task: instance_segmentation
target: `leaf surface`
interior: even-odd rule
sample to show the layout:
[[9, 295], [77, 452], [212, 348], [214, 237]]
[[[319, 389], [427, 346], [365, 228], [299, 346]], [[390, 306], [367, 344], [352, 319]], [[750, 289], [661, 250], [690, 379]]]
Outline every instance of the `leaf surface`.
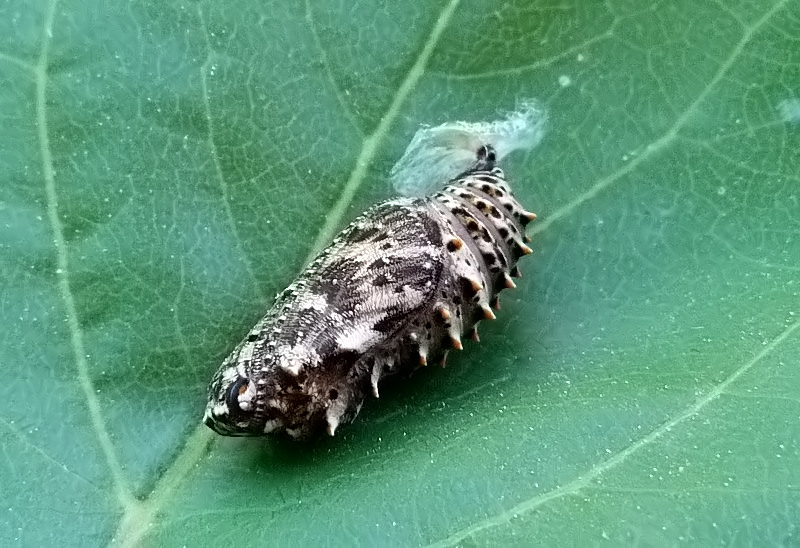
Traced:
[[[532, 2], [318, 3], [130, 2], [7, 2], [0, 7], [0, 258], [2, 330], [0, 408], [0, 544], [241, 545], [465, 545], [678, 544], [791, 545], [800, 542], [800, 17], [798, 0], [739, 3]], [[493, 119], [526, 98], [538, 99], [549, 112], [549, 130], [538, 149], [510, 157], [504, 166], [522, 202], [540, 215], [517, 290], [505, 293], [500, 317], [444, 369], [428, 368], [406, 381], [393, 383], [335, 438], [311, 448], [277, 441], [218, 438], [200, 424], [209, 379], [220, 362], [316, 251], [365, 206], [392, 195], [386, 176], [420, 124]]]

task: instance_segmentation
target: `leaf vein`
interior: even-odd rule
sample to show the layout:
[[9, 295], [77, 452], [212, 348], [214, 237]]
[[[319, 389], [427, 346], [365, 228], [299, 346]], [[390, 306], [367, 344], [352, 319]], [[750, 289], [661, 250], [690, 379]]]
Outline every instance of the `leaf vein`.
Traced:
[[28, 61], [11, 54], [3, 52], [0, 52], [0, 60], [2, 60], [20, 67], [35, 73], [37, 69], [36, 65], [31, 65]]
[[335, 80], [326, 51], [322, 45], [317, 29], [310, 0], [306, 0], [305, 5], [305, 18], [314, 42], [316, 48], [319, 53], [320, 60], [324, 68], [324, 71], [336, 98], [345, 116], [359, 135], [363, 137], [364, 134], [350, 106], [343, 96], [342, 91]]
[[83, 331], [78, 320], [77, 307], [70, 281], [69, 251], [59, 213], [59, 204], [49, 136], [47, 113], [47, 95], [49, 51], [53, 30], [57, 0], [51, 0], [46, 8], [39, 57], [34, 69], [35, 79], [35, 105], [37, 132], [45, 189], [47, 217], [52, 231], [57, 265], [57, 288], [65, 310], [70, 344], [76, 364], [77, 379], [85, 400], [91, 422], [101, 450], [111, 474], [116, 497], [123, 507], [134, 506], [136, 502], [124, 474], [106, 425], [105, 420], [90, 373], [90, 367], [85, 348]]
[[213, 63], [215, 53], [210, 40], [206, 22], [201, 8], [198, 4], [197, 9], [206, 45], [207, 56], [200, 68], [200, 79], [204, 110], [207, 126], [207, 143], [210, 150], [218, 187], [222, 196], [222, 203], [227, 223], [234, 237], [235, 245], [247, 272], [252, 281], [254, 289], [262, 302], [269, 300], [260, 289], [254, 267], [242, 244], [242, 239], [237, 226], [231, 205], [230, 189], [223, 170], [216, 142], [215, 130], [208, 84], [208, 76], [209, 70]]
[[554, 55], [536, 60], [528, 64], [482, 72], [455, 74], [437, 71], [431, 73], [452, 81], [461, 82], [479, 80], [487, 80], [504, 77], [517, 76], [523, 73], [538, 70], [547, 67], [560, 60], [572, 57], [593, 45], [613, 38], [619, 19], [614, 19], [607, 29], [601, 33], [597, 34]]
[[430, 546], [452, 546], [477, 533], [509, 522], [513, 519], [531, 512], [551, 501], [578, 493], [583, 489], [592, 487], [590, 482], [623, 463], [634, 454], [653, 443], [680, 424], [697, 415], [705, 408], [727, 391], [730, 386], [778, 347], [800, 328], [800, 321], [796, 321], [784, 330], [768, 344], [763, 347], [753, 358], [738, 368], [726, 378], [671, 419], [609, 458], [589, 469], [587, 473], [563, 485], [524, 501], [505, 511], [454, 533]]
[[726, 59], [722, 62], [717, 71], [708, 83], [692, 102], [676, 119], [674, 123], [663, 135], [646, 146], [643, 153], [632, 159], [619, 169], [601, 178], [590, 188], [565, 205], [557, 209], [547, 216], [530, 231], [532, 235], [541, 233], [554, 223], [568, 216], [586, 202], [596, 197], [619, 180], [625, 175], [632, 172], [641, 164], [669, 146], [677, 139], [681, 130], [690, 120], [712, 91], [723, 79], [743, 52], [758, 30], [766, 24], [779, 10], [785, 6], [788, 0], [782, 0], [777, 3], [752, 25], [745, 28], [742, 36]]
[[412, 66], [406, 74], [391, 102], [375, 130], [364, 139], [359, 155], [338, 200], [334, 205], [317, 237], [305, 262], [307, 264], [328, 244], [340, 227], [341, 221], [356, 192], [366, 177], [367, 171], [377, 153], [379, 147], [399, 115], [401, 108], [421, 77], [425, 74], [426, 67], [442, 35], [447, 27], [460, 0], [450, 0], [441, 11], [427, 40]]
[[[38, 454], [44, 459], [56, 467], [61, 469], [65, 472], [90, 486], [96, 490], [100, 491], [99, 487], [88, 479], [72, 470], [63, 463], [59, 461], [48, 453], [42, 448], [17, 429], [14, 425], [5, 420], [0, 417], [0, 425], [4, 426], [9, 432], [17, 438], [34, 452]], [[4, 442], [4, 445], [8, 445], [8, 442]], [[9, 462], [13, 462], [10, 458]]]

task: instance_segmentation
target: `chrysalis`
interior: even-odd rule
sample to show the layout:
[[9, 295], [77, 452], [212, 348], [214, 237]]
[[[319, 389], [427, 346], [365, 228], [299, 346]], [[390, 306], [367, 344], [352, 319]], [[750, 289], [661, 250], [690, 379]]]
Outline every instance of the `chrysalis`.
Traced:
[[[514, 197], [497, 160], [496, 145], [503, 153], [539, 142], [544, 118], [530, 103], [528, 108], [500, 122], [475, 124], [458, 123], [420, 130], [392, 174], [396, 189], [410, 192], [419, 181], [439, 183], [449, 180], [443, 188], [425, 197], [393, 199], [370, 208], [348, 226], [276, 300], [272, 307], [223, 363], [211, 382], [204, 423], [222, 435], [259, 435], [284, 433], [297, 440], [327, 434], [332, 436], [339, 426], [354, 421], [368, 394], [377, 397], [381, 378], [444, 360], [451, 349], [462, 350], [464, 335], [478, 341], [477, 322], [493, 318], [500, 290], [514, 287], [518, 258], [532, 252], [523, 228], [535, 218]], [[437, 178], [463, 161], [469, 149], [469, 162], [456, 177]]]

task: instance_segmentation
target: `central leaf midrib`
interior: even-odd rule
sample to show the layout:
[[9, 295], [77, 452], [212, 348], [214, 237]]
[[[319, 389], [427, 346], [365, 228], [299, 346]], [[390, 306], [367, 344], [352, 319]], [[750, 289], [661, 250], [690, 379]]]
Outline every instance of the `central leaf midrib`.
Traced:
[[427, 65], [460, 0], [450, 0], [439, 15], [430, 35], [416, 59], [401, 83], [386, 112], [381, 118], [375, 130], [365, 138], [353, 169], [343, 187], [339, 198], [333, 206], [304, 263], [309, 264], [313, 259], [333, 238], [340, 229], [342, 220], [357, 191], [363, 182], [368, 169], [371, 165], [383, 141], [399, 115], [404, 103], [424, 73]]

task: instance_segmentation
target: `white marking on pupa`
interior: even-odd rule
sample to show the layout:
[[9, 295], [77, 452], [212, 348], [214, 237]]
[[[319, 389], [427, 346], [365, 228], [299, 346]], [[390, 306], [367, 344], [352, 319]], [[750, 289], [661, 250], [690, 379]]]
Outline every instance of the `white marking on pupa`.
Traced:
[[373, 367], [371, 374], [371, 381], [372, 391], [375, 398], [378, 398], [379, 396], [378, 384], [383, 370], [383, 363], [377, 362]]
[[233, 383], [237, 380], [239, 376], [244, 376], [244, 363], [240, 363], [235, 367], [227, 367], [223, 373], [222, 380], [222, 385], [226, 386]]
[[267, 402], [268, 407], [274, 408], [282, 411], [285, 410], [285, 405], [283, 401], [281, 400], [276, 399], [272, 398], [274, 399], [269, 399]]
[[312, 294], [306, 294], [302, 300], [298, 301], [297, 308], [299, 310], [315, 310], [319, 312], [324, 312], [328, 305], [326, 297], [324, 295]]
[[273, 419], [265, 422], [263, 433], [268, 434], [278, 429], [282, 425], [282, 421], [279, 419]]
[[[239, 352], [239, 364], [243, 366], [245, 362], [250, 362], [253, 358], [253, 353], [256, 349], [256, 345], [255, 341], [246, 341]], [[245, 376], [244, 371], [244, 367], [240, 373], [243, 377]]]
[[247, 411], [251, 410], [252, 406], [252, 400], [256, 397], [257, 387], [256, 383], [252, 382], [248, 382], [246, 390], [243, 394], [238, 395], [237, 402], [239, 406], [242, 410]]
[[336, 430], [340, 422], [339, 417], [329, 412], [326, 415], [327, 428], [327, 432], [329, 436], [334, 436]]
[[277, 348], [277, 355], [276, 359], [278, 367], [282, 369], [293, 376], [297, 376], [302, 368], [306, 366], [312, 366], [316, 363], [313, 357], [317, 355], [302, 345], [295, 346], [283, 345]]
[[228, 407], [226, 403], [221, 403], [216, 405], [215, 405], [213, 409], [213, 415], [218, 416], [226, 415], [229, 412]]
[[336, 342], [340, 349], [345, 350], [350, 350], [358, 352], [366, 350], [370, 345], [381, 337], [381, 334], [372, 329], [373, 323], [360, 322], [356, 324], [350, 329], [343, 332], [336, 337]]

